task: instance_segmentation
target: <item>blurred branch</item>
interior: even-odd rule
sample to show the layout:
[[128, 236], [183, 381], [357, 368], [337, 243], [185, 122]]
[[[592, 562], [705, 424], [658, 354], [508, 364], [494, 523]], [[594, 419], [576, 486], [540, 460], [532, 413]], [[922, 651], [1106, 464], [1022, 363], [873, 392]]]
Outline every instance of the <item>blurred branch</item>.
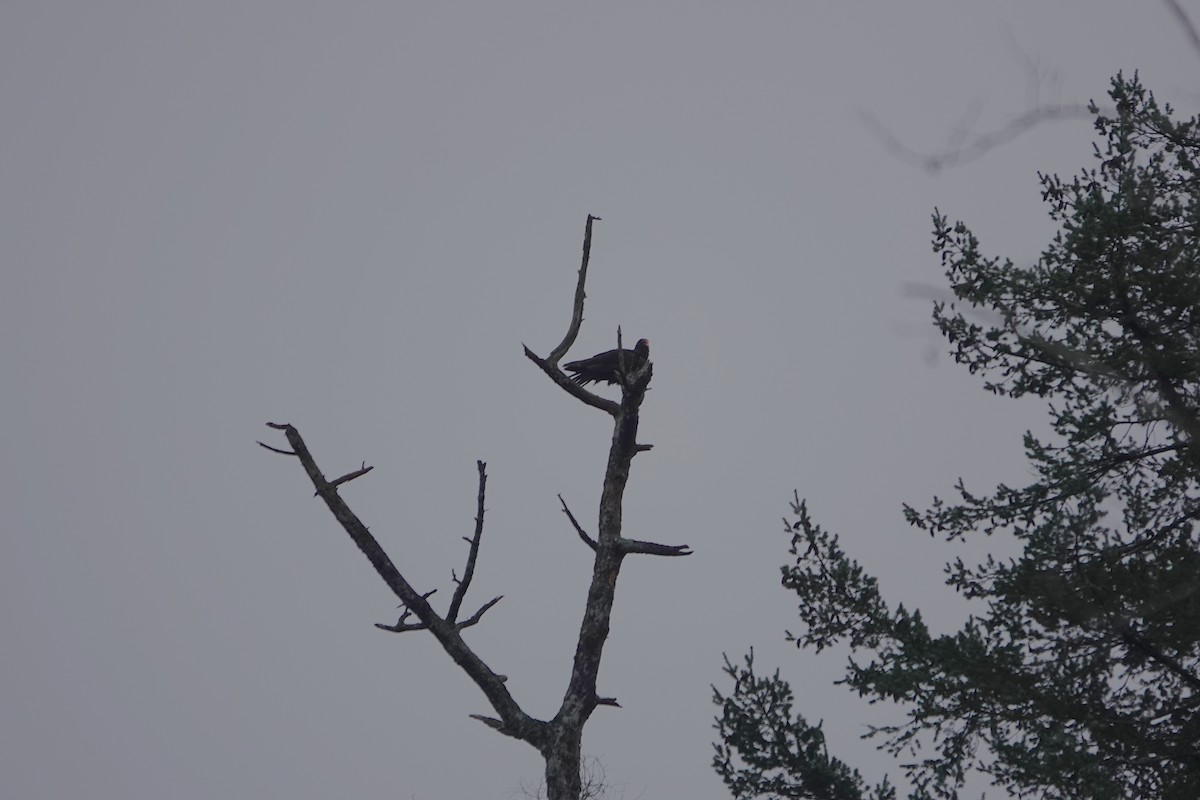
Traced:
[[1087, 105], [1072, 104], [1068, 105], [1038, 107], [1025, 112], [1007, 124], [997, 129], [971, 137], [967, 134], [958, 134], [959, 139], [970, 139], [960, 145], [934, 152], [921, 152], [903, 143], [875, 117], [866, 111], [860, 111], [860, 119], [887, 151], [901, 160], [932, 173], [967, 163], [1012, 140], [1040, 123], [1065, 119], [1078, 119], [1090, 116]]
[[1005, 40], [1025, 75], [1026, 98], [1024, 111], [1007, 123], [988, 131], [975, 134], [973, 130], [982, 109], [978, 100], [969, 104], [963, 120], [950, 134], [943, 148], [931, 151], [922, 151], [905, 144], [885, 125], [867, 110], [860, 110], [859, 116], [862, 123], [890, 154], [905, 162], [931, 173], [968, 163], [1009, 142], [1042, 123], [1061, 120], [1091, 118], [1091, 113], [1087, 104], [1043, 103], [1042, 88], [1053, 76], [1025, 52], [1008, 31]]
[[1176, 0], [1164, 0], [1169, 9], [1172, 13], [1188, 38], [1193, 48], [1200, 54], [1200, 34], [1189, 18], [1184, 10]]

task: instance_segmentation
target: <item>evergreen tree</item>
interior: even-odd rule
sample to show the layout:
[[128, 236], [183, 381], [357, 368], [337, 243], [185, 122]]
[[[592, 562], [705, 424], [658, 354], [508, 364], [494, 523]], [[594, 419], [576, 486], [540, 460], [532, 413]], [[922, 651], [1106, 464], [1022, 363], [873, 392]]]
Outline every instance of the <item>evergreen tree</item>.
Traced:
[[[809, 515], [797, 497], [789, 527], [794, 562], [783, 567], [783, 585], [798, 596], [802, 624], [796, 645], [818, 651], [840, 642], [853, 653], [843, 683], [864, 697], [898, 702], [905, 716], [895, 724], [870, 731], [884, 749], [901, 758], [915, 797], [958, 797], [967, 775], [977, 771], [1014, 796], [1048, 798], [1154, 798], [1194, 800], [1200, 796], [1200, 445], [1200, 221], [1200, 119], [1177, 122], [1137, 80], [1116, 76], [1110, 92], [1116, 111], [1103, 113], [1094, 105], [1097, 163], [1070, 181], [1041, 174], [1042, 195], [1061, 230], [1032, 267], [984, 255], [969, 229], [934, 212], [934, 239], [956, 300], [935, 306], [934, 321], [951, 345], [955, 360], [983, 378], [986, 390], [1008, 397], [1035, 396], [1047, 400], [1054, 436], [1045, 441], [1026, 432], [1023, 443], [1035, 480], [976, 495], [959, 480], [953, 500], [935, 499], [926, 511], [905, 507], [906, 519], [918, 529], [951, 541], [1003, 531], [1024, 547], [1017, 558], [948, 563], [948, 585], [987, 608], [950, 635], [932, 634], [919, 613], [887, 602], [873, 579]], [[791, 691], [780, 679], [759, 677], [750, 658], [742, 665], [726, 664], [735, 690], [714, 696], [721, 709], [715, 766], [736, 797], [850, 798], [895, 796], [887, 782], [868, 791], [858, 775], [826, 753], [820, 729], [791, 714]]]

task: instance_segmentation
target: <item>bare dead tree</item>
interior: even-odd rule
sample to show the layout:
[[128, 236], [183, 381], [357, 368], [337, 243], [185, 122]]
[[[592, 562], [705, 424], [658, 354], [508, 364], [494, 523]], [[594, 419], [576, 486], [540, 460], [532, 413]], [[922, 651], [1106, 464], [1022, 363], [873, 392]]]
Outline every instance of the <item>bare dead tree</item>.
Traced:
[[[493, 729], [534, 746], [545, 759], [545, 789], [548, 800], [580, 800], [583, 783], [580, 771], [583, 727], [599, 705], [620, 706], [616, 699], [597, 695], [599, 665], [609, 632], [612, 603], [623, 559], [630, 554], [681, 556], [692, 553], [687, 545], [676, 546], [625, 538], [622, 534], [623, 497], [633, 458], [653, 446], [637, 442], [639, 412], [654, 369], [649, 359], [632, 364], [619, 357], [620, 402], [595, 395], [566, 376], [558, 364], [576, 340], [582, 321], [593, 225], [599, 218], [588, 215], [570, 325], [561, 343], [544, 360], [525, 347], [524, 354], [563, 390], [585, 404], [611, 415], [614, 427], [600, 503], [597, 536], [588, 536], [560, 496], [560, 500], [575, 532], [593, 553], [593, 571], [567, 689], [557, 714], [547, 721], [527, 714], [506, 687], [507, 677], [493, 671], [463, 639], [462, 630], [476, 624], [502, 597], [490, 599], [464, 620], [459, 615], [474, 574], [484, 525], [486, 464], [477, 461], [479, 479], [475, 531], [468, 541], [468, 555], [461, 577], [451, 572], [455, 590], [444, 616], [428, 602], [436, 590], [418, 593], [339, 494], [341, 486], [372, 471], [366, 464], [334, 480], [326, 479], [297, 429], [290, 424], [268, 423], [269, 427], [283, 432], [291, 449], [282, 449], [259, 442], [266, 450], [298, 458], [320, 498], [399, 600], [403, 611], [395, 624], [376, 624], [379, 629], [397, 633], [428, 629], [451, 658], [481, 690], [497, 716], [470, 715]], [[618, 349], [623, 346], [618, 328]]]

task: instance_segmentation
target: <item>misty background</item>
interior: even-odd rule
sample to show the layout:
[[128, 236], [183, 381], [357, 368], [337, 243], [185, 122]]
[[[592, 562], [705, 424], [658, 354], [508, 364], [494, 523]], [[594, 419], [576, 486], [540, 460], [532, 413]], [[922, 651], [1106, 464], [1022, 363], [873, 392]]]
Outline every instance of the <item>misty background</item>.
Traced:
[[474, 522], [477, 458], [489, 463], [486, 530], [467, 612], [498, 593], [506, 597], [465, 637], [533, 716], [552, 716], [564, 692], [592, 563], [556, 500], [559, 492], [593, 532], [611, 420], [565, 395], [521, 355], [522, 342], [545, 356], [566, 331], [586, 214], [597, 214], [584, 326], [571, 358], [648, 337], [655, 368], [639, 437], [656, 448], [636, 458], [626, 498], [625, 535], [694, 548], [688, 559], [629, 558], [621, 578], [599, 688], [624, 706], [596, 710], [583, 745], [604, 764], [617, 797], [725, 797], [709, 763], [722, 656], [755, 648], [760, 669], [782, 668], [809, 720], [823, 719], [831, 750], [875, 781], [895, 765], [859, 739], [867, 723], [895, 718], [833, 686], [845, 654], [799, 654], [783, 637], [796, 612], [777, 580], [788, 542], [781, 523], [794, 489], [894, 599], [922, 609], [934, 631], [956, 626], [968, 609], [943, 583], [942, 563], [1012, 545], [1002, 540], [947, 546], [904, 526], [899, 506], [947, 494], [960, 474], [974, 487], [1024, 479], [1020, 432], [1043, 425], [1041, 405], [994, 398], [950, 360], [929, 322], [930, 299], [944, 283], [929, 243], [933, 207], [972, 226], [987, 252], [1031, 263], [1054, 232], [1039, 199], [1037, 171], [1071, 174], [1090, 163], [1092, 132], [1087, 117], [1043, 124], [973, 161], [931, 174], [888, 149], [865, 115], [908, 146], [929, 152], [1004, 125], [1034, 104], [1102, 102], [1113, 73], [1137, 70], [1158, 98], [1194, 112], [1200, 59], [1166, 3], [1084, 2], [461, 3], [359, 2], [7, 2], [0, 6], [0, 400], [6, 413], [0, 429], [0, 796], [15, 798], [511, 798], [541, 777], [538, 754], [467, 717], [491, 708], [428, 634], [377, 631], [398, 616], [393, 597], [313, 493], [301, 467], [254, 444], [285, 444], [265, 421], [296, 424], [327, 475], [376, 466], [341, 492], [412, 583], [445, 606]]

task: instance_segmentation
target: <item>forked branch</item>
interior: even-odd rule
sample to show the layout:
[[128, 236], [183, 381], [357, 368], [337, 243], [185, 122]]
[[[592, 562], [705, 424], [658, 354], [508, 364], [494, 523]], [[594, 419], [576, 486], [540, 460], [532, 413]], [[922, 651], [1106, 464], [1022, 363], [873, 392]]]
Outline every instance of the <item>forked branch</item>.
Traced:
[[[469, 546], [468, 555], [462, 578], [458, 583], [450, 604], [446, 617], [447, 621], [454, 623], [457, 619], [459, 611], [474, 574], [476, 561], [483, 531], [484, 511], [487, 475], [485, 462], [478, 460], [477, 465], [479, 484], [477, 496], [477, 515], [475, 519], [475, 530], [471, 539], [467, 539]], [[477, 614], [480, 614], [500, 599], [499, 596]]]
[[582, 260], [577, 279], [571, 320], [563, 339], [551, 352], [549, 356], [544, 359], [535, 354], [528, 346], [523, 346], [525, 356], [538, 366], [542, 371], [564, 390], [586, 404], [604, 411], [615, 417], [620, 410], [617, 403], [592, 393], [573, 381], [559, 368], [558, 363], [575, 342], [583, 320], [584, 301], [586, 296], [585, 287], [590, 255], [593, 223], [601, 218], [588, 214], [585, 231]]
[[[314, 486], [317, 496], [321, 497], [342, 527], [368, 559], [376, 571], [401, 602], [403, 612], [395, 626], [377, 625], [382, 629], [393, 631], [429, 630], [447, 653], [481, 689], [502, 720], [504, 732], [540, 748], [545, 745], [546, 723], [526, 714], [504, 686], [506, 678], [492, 671], [462, 639], [461, 630], [477, 623], [485, 612], [499, 601], [500, 596], [486, 603], [469, 619], [457, 623], [456, 617], [474, 572], [474, 563], [482, 530], [485, 477], [485, 464], [479, 463], [480, 483], [476, 529], [468, 556], [468, 566], [455, 592], [454, 616], [440, 617], [427, 601], [434, 592], [418, 593], [399, 571], [375, 538], [339, 495], [338, 486], [371, 471], [366, 465], [332, 482], [326, 479], [297, 429], [289, 424], [268, 423], [269, 427], [283, 432], [291, 448], [291, 452], [265, 445], [268, 450], [298, 458]], [[418, 622], [408, 621], [414, 615]]]

